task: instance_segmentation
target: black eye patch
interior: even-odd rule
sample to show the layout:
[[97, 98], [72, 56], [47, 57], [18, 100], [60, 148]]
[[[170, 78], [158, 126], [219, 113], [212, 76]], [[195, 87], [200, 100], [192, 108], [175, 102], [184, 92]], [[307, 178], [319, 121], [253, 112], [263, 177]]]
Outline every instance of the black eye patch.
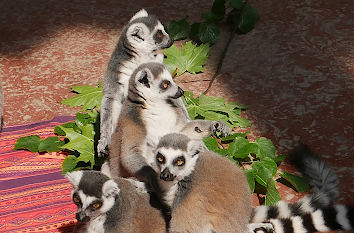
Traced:
[[73, 201], [77, 206], [81, 206], [82, 204], [81, 200], [78, 194], [76, 192], [73, 196]]
[[155, 43], [160, 44], [162, 42], [164, 35], [162, 31], [161, 30], [157, 30], [157, 31], [154, 35], [153, 37], [155, 42]]
[[166, 163], [165, 162], [165, 158], [162, 154], [158, 152], [156, 156], [156, 159], [157, 163], [162, 164]]
[[173, 160], [173, 164], [176, 166], [179, 166], [180, 167], [185, 165], [185, 158], [184, 156], [181, 156], [177, 157], [177, 158]]
[[90, 203], [90, 208], [93, 210], [99, 209], [101, 207], [103, 203], [103, 202], [99, 200], [97, 201], [96, 201], [91, 204]]
[[170, 85], [170, 81], [166, 80], [165, 80], [161, 82], [160, 87], [162, 90], [166, 90]]

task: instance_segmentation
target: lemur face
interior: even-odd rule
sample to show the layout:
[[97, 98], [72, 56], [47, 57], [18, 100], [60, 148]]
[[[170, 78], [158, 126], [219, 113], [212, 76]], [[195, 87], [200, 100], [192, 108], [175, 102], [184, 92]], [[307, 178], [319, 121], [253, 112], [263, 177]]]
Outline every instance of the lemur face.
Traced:
[[151, 52], [153, 51], [170, 47], [173, 43], [173, 39], [168, 35], [164, 29], [164, 27], [158, 19], [154, 16], [149, 16], [145, 10], [141, 10], [133, 16], [128, 27], [127, 32], [127, 37], [129, 41], [133, 47], [141, 49], [147, 52]]
[[76, 215], [77, 220], [80, 222], [87, 222], [103, 214], [113, 207], [115, 202], [115, 198], [119, 193], [120, 191], [116, 182], [115, 182], [102, 173], [97, 171], [75, 171], [73, 172], [67, 173], [65, 177], [72, 183], [73, 187], [72, 196], [73, 202], [77, 205], [78, 209]]
[[171, 75], [169, 71], [166, 66], [160, 63], [145, 63], [137, 68], [137, 69], [133, 76], [135, 76], [136, 88], [139, 93], [145, 100], [150, 101], [154, 101], [158, 102], [159, 100], [176, 99], [182, 96], [184, 92], [173, 80]]
[[199, 156], [199, 152], [203, 146], [201, 141], [197, 141], [191, 140], [186, 136], [182, 134], [168, 134], [161, 138], [159, 143], [155, 152], [155, 161], [158, 168], [158, 173], [161, 180], [168, 182], [177, 182], [182, 180], [193, 172], [197, 161]]

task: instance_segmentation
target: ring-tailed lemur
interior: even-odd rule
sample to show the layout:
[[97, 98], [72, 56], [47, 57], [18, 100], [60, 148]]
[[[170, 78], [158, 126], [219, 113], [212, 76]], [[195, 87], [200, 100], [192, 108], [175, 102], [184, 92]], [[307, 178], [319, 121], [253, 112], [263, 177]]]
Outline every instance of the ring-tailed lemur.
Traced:
[[136, 177], [140, 180], [147, 181], [154, 188], [158, 188], [156, 172], [151, 166], [154, 165], [154, 157], [152, 149], [163, 135], [173, 132], [179, 132], [182, 130], [197, 137], [213, 130], [219, 130], [226, 135], [230, 130], [223, 122], [214, 122], [210, 121], [209, 125], [196, 121], [194, 127], [188, 127], [187, 123], [191, 121], [186, 117], [183, 109], [175, 104], [175, 100], [179, 98], [183, 95], [183, 90], [177, 86], [167, 68], [161, 63], [147, 63], [140, 66], [135, 70], [130, 79], [128, 95], [123, 107], [116, 129], [112, 136], [112, 144], [110, 148], [109, 165], [111, 174], [113, 178], [121, 176], [126, 177], [132, 176]]
[[[225, 173], [229, 169], [223, 167], [215, 158], [207, 163], [202, 161], [207, 159], [205, 155], [214, 154], [210, 152], [201, 153], [198, 158], [199, 143], [181, 134], [170, 134], [162, 137], [155, 152], [162, 194], [162, 199], [171, 209], [171, 219], [170, 226], [171, 232], [238, 232], [236, 228], [229, 227], [220, 231], [214, 225], [207, 222], [209, 217], [215, 221], [219, 212], [213, 207], [208, 205], [208, 201], [221, 208], [226, 204], [231, 205], [241, 195], [250, 195], [242, 189], [230, 196], [223, 195], [226, 190], [224, 180], [229, 180], [229, 174]], [[308, 149], [303, 147], [291, 155], [299, 169], [308, 177], [313, 188], [312, 194], [293, 204], [288, 204], [282, 201], [271, 207], [262, 206], [254, 209], [248, 226], [249, 232], [280, 233], [302, 233], [306, 232], [353, 229], [354, 219], [354, 210], [353, 206], [338, 205], [330, 206], [337, 193], [338, 181], [334, 171], [322, 161], [311, 153]], [[227, 217], [221, 220], [226, 226], [230, 226], [230, 222], [244, 220], [248, 216], [233, 214], [226, 209]], [[220, 175], [214, 166], [221, 167], [224, 174]], [[227, 184], [229, 188], [239, 184]], [[199, 213], [204, 218], [196, 218]], [[212, 226], [215, 228], [202, 228], [205, 226]], [[216, 157], [222, 158], [214, 153]], [[245, 179], [243, 176], [238, 179]]]
[[70, 181], [73, 186], [72, 196], [73, 202], [77, 205], [78, 209], [76, 217], [80, 224], [78, 232], [83, 233], [135, 233], [139, 232], [160, 233], [166, 233], [166, 223], [159, 210], [152, 207], [149, 202], [150, 198], [149, 194], [140, 188], [136, 181], [128, 179], [120, 178], [115, 180], [111, 179], [102, 173], [97, 171], [87, 171], [75, 171], [66, 174], [66, 178]]
[[[163, 55], [155, 53], [157, 50], [169, 47], [173, 44], [173, 40], [165, 31], [163, 26], [157, 18], [148, 14], [143, 8], [133, 16], [123, 30], [116, 46], [111, 56], [103, 81], [103, 97], [100, 112], [100, 139], [97, 147], [98, 155], [107, 154], [107, 147], [111, 141], [111, 136], [116, 126], [122, 106], [123, 102], [127, 96], [129, 79], [134, 70], [141, 64], [147, 62], [163, 62]], [[180, 99], [176, 104], [182, 107], [184, 106]]]
[[334, 171], [322, 160], [318, 157], [305, 145], [301, 145], [296, 150], [289, 154], [290, 161], [304, 176], [308, 178], [311, 188], [311, 194], [307, 195], [296, 203], [290, 204], [280, 200], [275, 206], [260, 206], [254, 209], [251, 218], [251, 223], [259, 223], [268, 222], [272, 224], [274, 228], [273, 230], [260, 229], [255, 232], [269, 232], [282, 233], [286, 232], [293, 233], [300, 233], [320, 231], [341, 230], [349, 230], [354, 228], [354, 207], [345, 205], [332, 205], [334, 198], [338, 195], [339, 191], [338, 184], [339, 186], [338, 178]]
[[155, 152], [155, 161], [158, 174], [160, 178], [159, 183], [162, 193], [161, 197], [163, 202], [169, 206], [171, 216], [169, 232], [174, 233], [185, 233], [189, 232], [198, 233], [210, 233], [214, 232], [231, 233], [244, 233], [248, 231], [248, 225], [251, 214], [251, 193], [247, 182], [242, 170], [226, 158], [209, 151], [199, 152], [204, 147], [200, 140], [191, 140], [186, 135], [173, 133], [163, 136], [159, 142]]

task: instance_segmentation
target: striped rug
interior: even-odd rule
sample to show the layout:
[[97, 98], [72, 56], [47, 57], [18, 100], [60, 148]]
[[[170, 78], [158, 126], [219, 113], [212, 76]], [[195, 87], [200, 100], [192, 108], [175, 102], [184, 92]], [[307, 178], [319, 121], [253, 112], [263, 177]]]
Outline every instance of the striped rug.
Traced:
[[21, 137], [37, 134], [42, 138], [53, 136], [53, 132], [54, 126], [60, 124], [71, 121], [75, 118], [71, 117], [57, 117], [50, 121], [36, 123], [32, 124], [7, 127], [0, 133], [0, 232], [57, 232], [66, 233], [73, 232], [76, 223], [75, 218], [76, 207], [71, 200], [70, 194], [71, 190], [71, 185], [63, 177], [61, 170], [61, 165], [65, 155], [61, 153], [33, 153], [22, 150], [13, 150], [15, 141]]

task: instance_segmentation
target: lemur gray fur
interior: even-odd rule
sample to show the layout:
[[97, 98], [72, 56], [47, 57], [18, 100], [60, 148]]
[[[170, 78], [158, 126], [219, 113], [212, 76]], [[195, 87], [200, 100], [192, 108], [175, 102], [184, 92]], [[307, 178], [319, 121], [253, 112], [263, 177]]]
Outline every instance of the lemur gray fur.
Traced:
[[183, 131], [195, 137], [203, 138], [207, 134], [213, 131], [221, 131], [223, 135], [229, 132], [227, 125], [221, 122], [207, 121], [192, 121], [192, 126], [187, 124], [191, 121], [186, 116], [183, 109], [175, 104], [175, 100], [179, 98], [183, 95], [183, 90], [176, 85], [168, 69], [161, 63], [147, 63], [138, 67], [134, 72], [130, 80], [127, 100], [125, 102], [115, 131], [112, 136], [112, 144], [110, 148], [109, 164], [109, 168], [112, 177], [117, 177], [121, 176], [126, 177], [134, 176], [143, 181], [147, 181], [153, 188], [157, 188], [157, 179], [155, 170], [150, 166], [154, 166], [154, 157], [152, 153], [152, 148], [156, 146], [160, 138], [164, 135], [173, 132], [178, 132]]
[[[98, 156], [102, 156], [107, 153], [108, 146], [111, 141], [111, 136], [117, 124], [123, 103], [127, 96], [129, 80], [134, 70], [141, 64], [148, 62], [163, 62], [163, 55], [155, 53], [157, 50], [169, 47], [173, 44], [173, 40], [165, 31], [163, 26], [155, 16], [150, 15], [143, 9], [134, 15], [123, 29], [116, 46], [110, 58], [106, 72], [103, 79], [103, 97], [100, 112], [100, 138], [97, 147]], [[186, 115], [188, 115], [181, 100], [177, 100], [175, 104], [184, 109]]]
[[213, 152], [208, 151], [200, 152], [204, 149], [201, 140], [192, 140], [184, 134], [173, 133], [163, 136], [160, 140], [155, 151], [155, 161], [157, 172], [160, 178], [159, 183], [162, 193], [161, 197], [163, 202], [170, 207], [171, 218], [169, 228], [169, 233], [243, 233], [248, 232], [248, 225], [251, 214], [252, 207], [250, 190], [247, 182], [242, 170], [226, 158], [219, 155]]
[[150, 233], [166, 233], [166, 224], [164, 219], [159, 210], [152, 207], [149, 202], [150, 198], [149, 194], [139, 187], [136, 181], [129, 179], [120, 178], [113, 180], [102, 173], [98, 171], [75, 171], [66, 174], [66, 178], [72, 183], [73, 187], [72, 195], [73, 201], [78, 207], [76, 215], [79, 225], [76, 232], [81, 233], [135, 233], [139, 232]]

